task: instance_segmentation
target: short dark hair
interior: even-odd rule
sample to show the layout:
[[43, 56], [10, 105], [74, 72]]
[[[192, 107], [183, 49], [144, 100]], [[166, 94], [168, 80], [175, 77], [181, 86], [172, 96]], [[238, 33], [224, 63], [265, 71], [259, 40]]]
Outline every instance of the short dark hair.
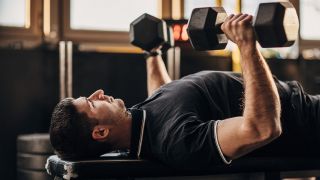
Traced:
[[111, 147], [108, 143], [104, 142], [95, 141], [92, 137], [92, 131], [94, 127], [99, 122], [95, 119], [90, 119], [86, 113], [79, 113], [74, 104], [74, 98], [66, 98], [59, 102], [54, 109], [51, 119], [50, 132], [50, 140], [52, 145], [55, 150], [56, 154], [63, 159], [83, 159], [97, 157], [112, 150]]

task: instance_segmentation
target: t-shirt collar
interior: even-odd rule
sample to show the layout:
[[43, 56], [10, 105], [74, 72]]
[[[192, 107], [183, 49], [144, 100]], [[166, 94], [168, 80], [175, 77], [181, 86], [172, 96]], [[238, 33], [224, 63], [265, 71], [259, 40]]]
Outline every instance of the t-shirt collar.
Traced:
[[130, 151], [129, 155], [132, 159], [133, 158], [139, 159], [140, 158], [143, 140], [144, 131], [146, 116], [146, 111], [144, 110], [132, 108], [127, 110], [131, 111], [130, 112], [132, 116], [131, 138]]

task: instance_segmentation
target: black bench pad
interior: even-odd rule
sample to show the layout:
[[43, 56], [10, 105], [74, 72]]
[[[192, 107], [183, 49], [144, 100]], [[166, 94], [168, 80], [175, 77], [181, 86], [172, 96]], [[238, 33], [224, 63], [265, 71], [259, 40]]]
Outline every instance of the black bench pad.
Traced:
[[123, 156], [107, 157], [102, 157], [98, 159], [75, 161], [65, 161], [60, 159], [55, 155], [48, 158], [46, 166], [48, 173], [52, 176], [67, 179], [95, 179], [116, 178], [139, 177], [154, 177], [177, 176], [193, 176], [212, 175], [221, 174], [244, 173], [252, 173], [263, 172], [280, 174], [280, 172], [293, 171], [306, 171], [319, 170], [318, 175], [320, 171], [320, 158], [250, 158], [245, 158], [234, 161], [231, 165], [208, 167], [207, 169], [195, 170], [185, 170], [170, 168], [160, 163], [144, 160], [129, 159]]

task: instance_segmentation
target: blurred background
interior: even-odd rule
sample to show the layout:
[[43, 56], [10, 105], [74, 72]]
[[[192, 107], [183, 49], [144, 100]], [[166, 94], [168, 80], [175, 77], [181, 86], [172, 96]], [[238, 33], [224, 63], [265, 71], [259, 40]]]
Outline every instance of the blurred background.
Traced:
[[[259, 3], [272, 1], [268, 0], [120, 0], [114, 1], [93, 0], [0, 0], [0, 68], [0, 94], [1, 99], [0, 108], [0, 179], [16, 179], [16, 139], [18, 135], [32, 133], [48, 133], [51, 111], [61, 97], [70, 96], [86, 96], [98, 88], [104, 89], [106, 93], [125, 100], [127, 108], [147, 98], [145, 60], [141, 50], [129, 44], [129, 23], [145, 12], [165, 20], [173, 28], [176, 50], [174, 57], [165, 54], [164, 59], [172, 79], [178, 79], [189, 74], [204, 70], [234, 71], [240, 72], [239, 59], [239, 51], [234, 44], [229, 43], [226, 50], [220, 51], [197, 52], [192, 49], [186, 32], [187, 22], [193, 8], [207, 6], [224, 6], [228, 13], [237, 13], [241, 12], [254, 14]], [[286, 48], [261, 49], [273, 73], [281, 80], [297, 80], [301, 82], [309, 94], [320, 94], [320, 22], [320, 1], [312, 0], [290, 0], [297, 9], [300, 20], [300, 38], [292, 47]], [[61, 67], [61, 62], [68, 65]]]

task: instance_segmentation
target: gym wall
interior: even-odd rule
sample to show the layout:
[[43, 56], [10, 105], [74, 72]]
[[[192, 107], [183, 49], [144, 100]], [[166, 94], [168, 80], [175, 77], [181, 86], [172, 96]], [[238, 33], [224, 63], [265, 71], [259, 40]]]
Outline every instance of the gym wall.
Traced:
[[[54, 107], [59, 100], [59, 73], [58, 66], [59, 62], [58, 51], [50, 51], [42, 49], [30, 50], [6, 50], [0, 49], [0, 67], [2, 67], [0, 79], [1, 86], [0, 90], [1, 96], [0, 112], [1, 116], [0, 147], [0, 169], [1, 179], [16, 179], [16, 138], [18, 134], [39, 133], [47, 133], [49, 126], [51, 113]], [[145, 77], [146, 79], [145, 66], [142, 55], [132, 54], [74, 53], [74, 96], [87, 96], [94, 90], [98, 88], [106, 89], [106, 93], [112, 94], [116, 97], [120, 97], [124, 99], [129, 107], [135, 103], [144, 99], [147, 95]]]
[[1, 86], [0, 90], [1, 98], [0, 112], [1, 116], [0, 144], [0, 169], [1, 179], [15, 179], [16, 169], [16, 135], [21, 134], [39, 132], [47, 132], [49, 125], [49, 116], [53, 107], [58, 100], [59, 96], [58, 81], [58, 61], [56, 60], [58, 57], [58, 53], [54, 52], [39, 50], [6, 50], [0, 49], [0, 67], [2, 67], [0, 79]]
[[319, 94], [320, 92], [320, 75], [319, 73], [320, 61], [316, 59], [312, 60], [305, 60], [300, 58], [300, 59], [295, 60], [289, 59], [271, 59], [267, 60], [267, 62], [273, 74], [277, 76], [278, 79], [286, 81], [293, 80], [299, 81], [302, 85], [303, 86], [305, 91], [311, 94]]

